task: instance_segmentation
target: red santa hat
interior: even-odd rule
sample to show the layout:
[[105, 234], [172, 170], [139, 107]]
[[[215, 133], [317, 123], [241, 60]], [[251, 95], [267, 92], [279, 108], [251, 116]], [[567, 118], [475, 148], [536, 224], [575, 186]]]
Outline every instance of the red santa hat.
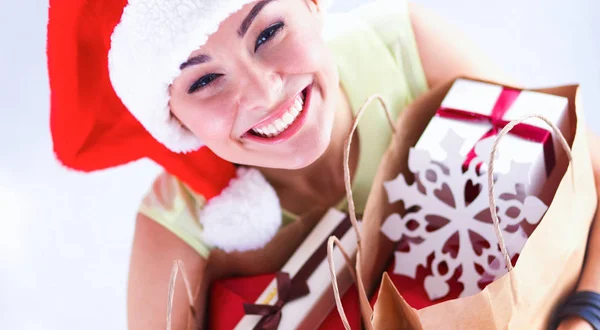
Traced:
[[215, 155], [207, 148], [201, 148], [202, 143], [170, 115], [168, 87], [178, 74], [179, 65], [217, 29], [219, 22], [251, 0], [210, 1], [160, 0], [121, 0], [100, 1], [79, 0], [50, 0], [47, 53], [51, 95], [51, 129], [56, 156], [67, 167], [84, 171], [92, 171], [117, 166], [146, 157], [152, 159], [208, 198], [218, 195], [235, 174], [235, 166]]

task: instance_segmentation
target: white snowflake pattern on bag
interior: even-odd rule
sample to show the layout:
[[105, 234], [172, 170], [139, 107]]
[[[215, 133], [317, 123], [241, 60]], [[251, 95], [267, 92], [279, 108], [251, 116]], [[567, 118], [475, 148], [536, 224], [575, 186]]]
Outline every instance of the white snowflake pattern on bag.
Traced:
[[[460, 266], [462, 273], [458, 281], [464, 285], [461, 297], [481, 292], [478, 283], [486, 280], [493, 281], [506, 273], [506, 265], [500, 250], [489, 211], [487, 173], [487, 165], [495, 136], [481, 141], [475, 147], [477, 157], [470, 162], [468, 168], [463, 170], [464, 157], [458, 152], [465, 141], [451, 129], [441, 145], [447, 153], [445, 160], [439, 162], [432, 160], [428, 151], [411, 148], [409, 155], [409, 170], [415, 175], [415, 182], [409, 185], [402, 173], [395, 179], [384, 184], [390, 204], [403, 201], [406, 208], [416, 208], [416, 212], [409, 212], [403, 216], [395, 213], [390, 215], [380, 229], [391, 241], [398, 241], [405, 237], [410, 239], [409, 252], [395, 251], [395, 273], [415, 279], [419, 265], [427, 267], [429, 257], [434, 253], [431, 269], [432, 275], [426, 277], [423, 285], [430, 299], [434, 300], [446, 297], [450, 291], [449, 281]], [[520, 253], [528, 238], [521, 225], [525, 222], [534, 225], [540, 221], [547, 208], [537, 197], [527, 196], [525, 191], [530, 165], [512, 162], [509, 174], [496, 175], [495, 184], [497, 207], [501, 230], [511, 258]], [[444, 247], [451, 238], [458, 236], [458, 252], [445, 251]], [[474, 237], [486, 240], [485, 246], [476, 248], [471, 242]], [[431, 230], [431, 222], [438, 222], [438, 228]], [[498, 152], [510, 152], [505, 149]], [[481, 220], [487, 217], [490, 221]]]

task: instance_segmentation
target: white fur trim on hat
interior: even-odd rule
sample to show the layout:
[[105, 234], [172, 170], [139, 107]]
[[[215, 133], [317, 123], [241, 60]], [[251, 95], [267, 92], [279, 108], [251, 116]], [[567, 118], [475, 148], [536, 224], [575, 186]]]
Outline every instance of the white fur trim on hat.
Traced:
[[[181, 125], [179, 121], [171, 115], [169, 104], [169, 87], [180, 72], [180, 65], [187, 60], [191, 53], [206, 43], [209, 36], [216, 32], [221, 22], [253, 0], [130, 0], [123, 12], [120, 23], [116, 26], [111, 37], [111, 46], [108, 56], [110, 78], [113, 88], [123, 103], [153, 137], [174, 152], [187, 152], [199, 149], [203, 144], [198, 137]], [[332, 1], [324, 1], [323, 9]]]
[[282, 222], [282, 212], [279, 200], [275, 191], [257, 169], [239, 168], [237, 172], [237, 177], [231, 180], [230, 185], [217, 196], [211, 199], [208, 203], [200, 212], [199, 218], [203, 226], [203, 241], [212, 246], [217, 247], [227, 252], [252, 250], [264, 247], [277, 234]]
[[194, 134], [184, 127], [171, 114], [169, 106], [169, 87], [180, 72], [180, 65], [187, 60], [191, 53], [206, 43], [209, 36], [216, 32], [220, 23], [252, 0], [130, 0], [122, 15], [120, 23], [115, 28], [111, 37], [111, 48], [108, 55], [110, 80], [116, 93], [129, 110], [154, 138], [174, 152], [187, 152], [199, 149], [203, 144]]

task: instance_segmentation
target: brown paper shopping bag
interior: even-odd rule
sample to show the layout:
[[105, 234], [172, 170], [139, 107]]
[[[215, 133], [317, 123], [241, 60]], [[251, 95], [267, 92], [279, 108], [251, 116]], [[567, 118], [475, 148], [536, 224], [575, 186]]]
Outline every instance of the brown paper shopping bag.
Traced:
[[[518, 262], [506, 275], [493, 282], [478, 294], [441, 303], [416, 311], [409, 306], [397, 292], [390, 291], [390, 283], [385, 277], [380, 289], [381, 301], [375, 304], [376, 310], [372, 311], [367, 298], [367, 293], [371, 293], [394, 249], [394, 245], [380, 231], [381, 225], [388, 215], [396, 211], [387, 203], [383, 183], [406, 171], [408, 151], [416, 142], [453, 82], [449, 82], [425, 95], [410, 106], [396, 123], [394, 137], [380, 166], [364, 211], [362, 227], [357, 240], [358, 246], [356, 269], [363, 318], [367, 329], [388, 329], [390, 324], [401, 324], [396, 328], [415, 329], [546, 329], [553, 308], [574, 288], [582, 266], [589, 228], [597, 206], [597, 198], [584, 125], [576, 119], [581, 109], [578, 105], [577, 86], [565, 86], [537, 90], [568, 98], [571, 134], [565, 137], [566, 146], [571, 146], [572, 162], [568, 161], [567, 152], [557, 155], [557, 166], [546, 186], [547, 196], [541, 196], [550, 203], [547, 212], [521, 252]], [[347, 190], [350, 209], [353, 213], [351, 190]], [[344, 320], [343, 306], [337, 306]], [[330, 251], [335, 242], [330, 241]]]
[[381, 330], [396, 330], [400, 329], [409, 330], [423, 330], [417, 312], [411, 308], [401, 296], [392, 282], [387, 273], [384, 273], [380, 287], [379, 294], [375, 305], [371, 323], [374, 329]]

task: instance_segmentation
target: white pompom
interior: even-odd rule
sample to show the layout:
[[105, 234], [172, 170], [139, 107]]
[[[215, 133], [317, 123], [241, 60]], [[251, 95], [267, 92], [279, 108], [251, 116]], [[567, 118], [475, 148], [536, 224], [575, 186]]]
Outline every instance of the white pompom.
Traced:
[[255, 250], [263, 247], [277, 234], [282, 222], [282, 213], [279, 200], [275, 191], [257, 169], [240, 168], [237, 172], [237, 177], [232, 179], [228, 187], [219, 195], [210, 200], [200, 213], [200, 221], [204, 227], [203, 238], [205, 242], [226, 252]]

